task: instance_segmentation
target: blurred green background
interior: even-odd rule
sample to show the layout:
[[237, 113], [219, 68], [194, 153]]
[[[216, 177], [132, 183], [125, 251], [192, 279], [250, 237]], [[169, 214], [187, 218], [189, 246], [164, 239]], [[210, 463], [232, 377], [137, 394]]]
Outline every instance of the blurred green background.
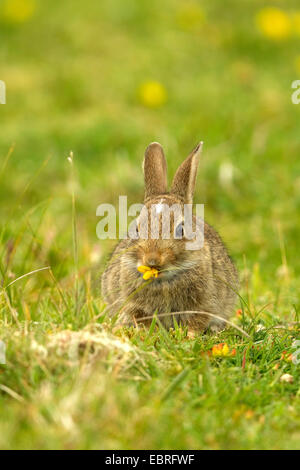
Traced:
[[[291, 104], [292, 82], [300, 77], [300, 1], [267, 0], [197, 0], [109, 0], [76, 2], [69, 0], [0, 0], [0, 80], [6, 81], [6, 105], [0, 105], [0, 280], [2, 287], [14, 282], [0, 297], [1, 338], [7, 342], [8, 362], [1, 370], [1, 420], [0, 447], [77, 447], [170, 448], [233, 448], [296, 448], [299, 444], [299, 428], [294, 416], [297, 397], [296, 365], [281, 360], [296, 334], [291, 325], [275, 330], [281, 322], [298, 320], [300, 259], [298, 255], [300, 199], [300, 105]], [[87, 325], [99, 327], [102, 335], [109, 327], [97, 324], [103, 307], [99, 287], [99, 274], [113, 242], [96, 239], [96, 207], [101, 203], [118, 203], [118, 196], [128, 194], [129, 203], [143, 201], [142, 157], [149, 142], [158, 140], [165, 149], [170, 180], [179, 164], [201, 139], [205, 142], [194, 202], [204, 203], [206, 220], [218, 229], [241, 271], [241, 292], [250, 307], [242, 319], [234, 318], [252, 334], [248, 344], [229, 329], [221, 337], [189, 339], [177, 331], [172, 340], [159, 331], [149, 338], [142, 330], [129, 333], [132, 343], [140, 352], [147, 351], [147, 360], [119, 380], [118, 359], [110, 365], [83, 389], [81, 371], [36, 342], [47, 343], [52, 333], [66, 328], [76, 333]], [[201, 354], [223, 339], [238, 350], [236, 358], [212, 358], [211, 366]], [[192, 369], [192, 376], [171, 400], [161, 401], [161, 390], [171, 390], [184, 368]], [[74, 267], [74, 219], [78, 230], [78, 272]], [[19, 281], [18, 276], [49, 265], [55, 274], [35, 273]], [[294, 373], [294, 384], [281, 384], [278, 379], [285, 370]], [[72, 419], [83, 425], [75, 437], [71, 433]], [[75, 410], [70, 419], [62, 419], [71, 402]], [[263, 353], [253, 351], [252, 338], [262, 345]], [[74, 174], [67, 158], [72, 150], [74, 154]], [[72, 189], [76, 197], [76, 218], [72, 212]], [[77, 271], [80, 283], [80, 303], [75, 280]], [[101, 438], [103, 421], [108, 430]], [[263, 335], [261, 322], [269, 327]], [[100, 360], [93, 367], [103, 367]], [[117, 333], [127, 338], [127, 332]]]
[[[288, 264], [298, 275], [300, 270], [297, 243], [299, 236], [300, 185], [299, 128], [300, 107], [291, 103], [291, 82], [300, 77], [300, 23], [296, 2], [249, 0], [242, 2], [231, 0], [223, 4], [217, 1], [139, 1], [129, 0], [74, 3], [67, 0], [54, 4], [49, 1], [1, 0], [0, 5], [0, 79], [7, 83], [7, 104], [0, 107], [1, 130], [0, 153], [3, 163], [11, 144], [16, 146], [1, 177], [0, 195], [1, 223], [10, 217], [12, 207], [18, 206], [20, 216], [37, 204], [49, 205], [47, 221], [57, 245], [66, 254], [70, 230], [69, 169], [67, 159], [70, 149], [74, 152], [77, 180], [77, 203], [81, 239], [86, 245], [82, 261], [88, 264], [88, 253], [97, 243], [95, 209], [100, 202], [117, 202], [118, 194], [128, 194], [130, 201], [141, 201], [143, 190], [141, 164], [144, 148], [153, 140], [161, 142], [167, 155], [170, 176], [195, 144], [203, 138], [205, 144], [195, 200], [206, 204], [206, 219], [220, 231], [237, 261], [243, 264], [243, 255], [250, 264], [259, 262], [265, 280], [271, 280], [282, 263], [279, 231], [286, 246]], [[12, 234], [7, 227], [4, 238], [8, 240]], [[64, 264], [57, 251], [57, 264]], [[9, 228], [14, 231], [15, 215]]]

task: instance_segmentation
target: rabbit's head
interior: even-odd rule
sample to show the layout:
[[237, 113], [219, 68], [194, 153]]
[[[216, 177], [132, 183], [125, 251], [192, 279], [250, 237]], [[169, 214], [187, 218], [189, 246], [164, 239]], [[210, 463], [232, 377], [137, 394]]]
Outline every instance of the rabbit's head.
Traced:
[[[128, 256], [129, 263], [136, 269], [142, 266], [153, 268], [158, 271], [158, 279], [169, 279], [179, 273], [197, 264], [193, 251], [187, 250], [186, 245], [187, 239], [185, 213], [185, 205], [192, 205], [200, 153], [202, 148], [202, 141], [179, 167], [175, 175], [169, 193], [167, 187], [167, 164], [161, 144], [155, 143], [150, 144], [146, 150], [143, 165], [145, 183], [144, 206], [133, 227], [134, 232]], [[197, 221], [194, 216], [190, 221], [194, 227]]]

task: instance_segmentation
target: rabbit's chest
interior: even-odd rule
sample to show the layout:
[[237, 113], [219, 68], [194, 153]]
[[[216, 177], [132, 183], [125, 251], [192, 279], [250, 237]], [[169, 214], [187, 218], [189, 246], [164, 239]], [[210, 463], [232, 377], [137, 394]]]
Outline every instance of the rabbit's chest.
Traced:
[[177, 285], [173, 283], [166, 282], [155, 285], [154, 283], [147, 289], [142, 289], [139, 293], [138, 299], [139, 307], [149, 314], [153, 314], [154, 312], [161, 313], [173, 312], [186, 310], [194, 308], [199, 302], [199, 297], [197, 290], [194, 286], [184, 286], [180, 283]]

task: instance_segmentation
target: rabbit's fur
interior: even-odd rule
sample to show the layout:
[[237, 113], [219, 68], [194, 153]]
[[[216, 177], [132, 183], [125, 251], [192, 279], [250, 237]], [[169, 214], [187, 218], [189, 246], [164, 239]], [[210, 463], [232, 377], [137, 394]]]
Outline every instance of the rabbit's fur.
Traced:
[[[221, 320], [228, 318], [232, 313], [236, 301], [238, 285], [238, 276], [237, 271], [218, 233], [209, 225], [204, 222], [204, 245], [198, 250], [187, 250], [184, 239], [174, 239], [174, 231], [177, 223], [174, 217], [171, 221], [170, 239], [147, 239], [140, 237], [136, 240], [129, 238], [121, 241], [116, 247], [102, 277], [102, 294], [108, 305], [108, 311], [113, 315], [119, 312], [119, 321], [126, 324], [142, 323], [149, 325], [155, 312], [162, 323], [167, 328], [173, 326], [174, 316], [178, 324], [188, 325], [193, 330], [203, 331], [210, 327], [215, 330], [223, 328], [226, 324]], [[145, 184], [144, 206], [150, 210], [150, 206], [165, 204], [169, 205], [192, 203], [199, 159], [202, 143], [198, 145], [177, 170], [169, 193], [167, 189], [167, 166], [162, 147], [157, 143], [151, 143], [146, 150], [143, 164]], [[163, 272], [155, 278], [145, 281], [137, 269], [139, 265], [154, 266]], [[144, 221], [138, 218], [137, 222], [140, 228]], [[170, 312], [186, 312], [172, 314]], [[194, 217], [194, 224], [198, 220]]]

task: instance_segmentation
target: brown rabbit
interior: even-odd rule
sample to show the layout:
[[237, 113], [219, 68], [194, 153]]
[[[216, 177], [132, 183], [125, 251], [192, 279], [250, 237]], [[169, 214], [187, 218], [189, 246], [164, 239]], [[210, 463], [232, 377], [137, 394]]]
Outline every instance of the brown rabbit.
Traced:
[[[203, 246], [195, 250], [186, 249], [185, 221], [182, 216], [171, 215], [169, 240], [162, 236], [162, 216], [167, 208], [171, 208], [175, 204], [183, 209], [185, 204], [192, 204], [198, 165], [202, 144], [200, 143], [177, 170], [169, 193], [167, 189], [167, 166], [162, 147], [157, 143], [151, 143], [146, 150], [143, 165], [145, 184], [144, 207], [136, 221], [136, 239], [130, 238], [121, 241], [116, 247], [102, 277], [102, 294], [108, 305], [109, 312], [113, 315], [119, 312], [119, 319], [122, 323], [129, 324], [140, 322], [149, 325], [155, 313], [165, 327], [172, 327], [174, 317], [178, 324], [187, 325], [194, 330], [203, 331], [210, 327], [216, 331], [226, 326], [223, 320], [231, 315], [236, 301], [238, 285], [238, 276], [237, 271], [219, 235], [211, 226], [203, 222], [204, 234]], [[144, 208], [148, 215], [154, 206], [159, 217], [159, 238], [145, 237], [145, 229], [151, 225], [152, 216], [145, 219]], [[146, 281], [137, 269], [142, 266], [153, 269], [154, 277]], [[200, 222], [199, 218], [193, 217], [193, 227]]]

